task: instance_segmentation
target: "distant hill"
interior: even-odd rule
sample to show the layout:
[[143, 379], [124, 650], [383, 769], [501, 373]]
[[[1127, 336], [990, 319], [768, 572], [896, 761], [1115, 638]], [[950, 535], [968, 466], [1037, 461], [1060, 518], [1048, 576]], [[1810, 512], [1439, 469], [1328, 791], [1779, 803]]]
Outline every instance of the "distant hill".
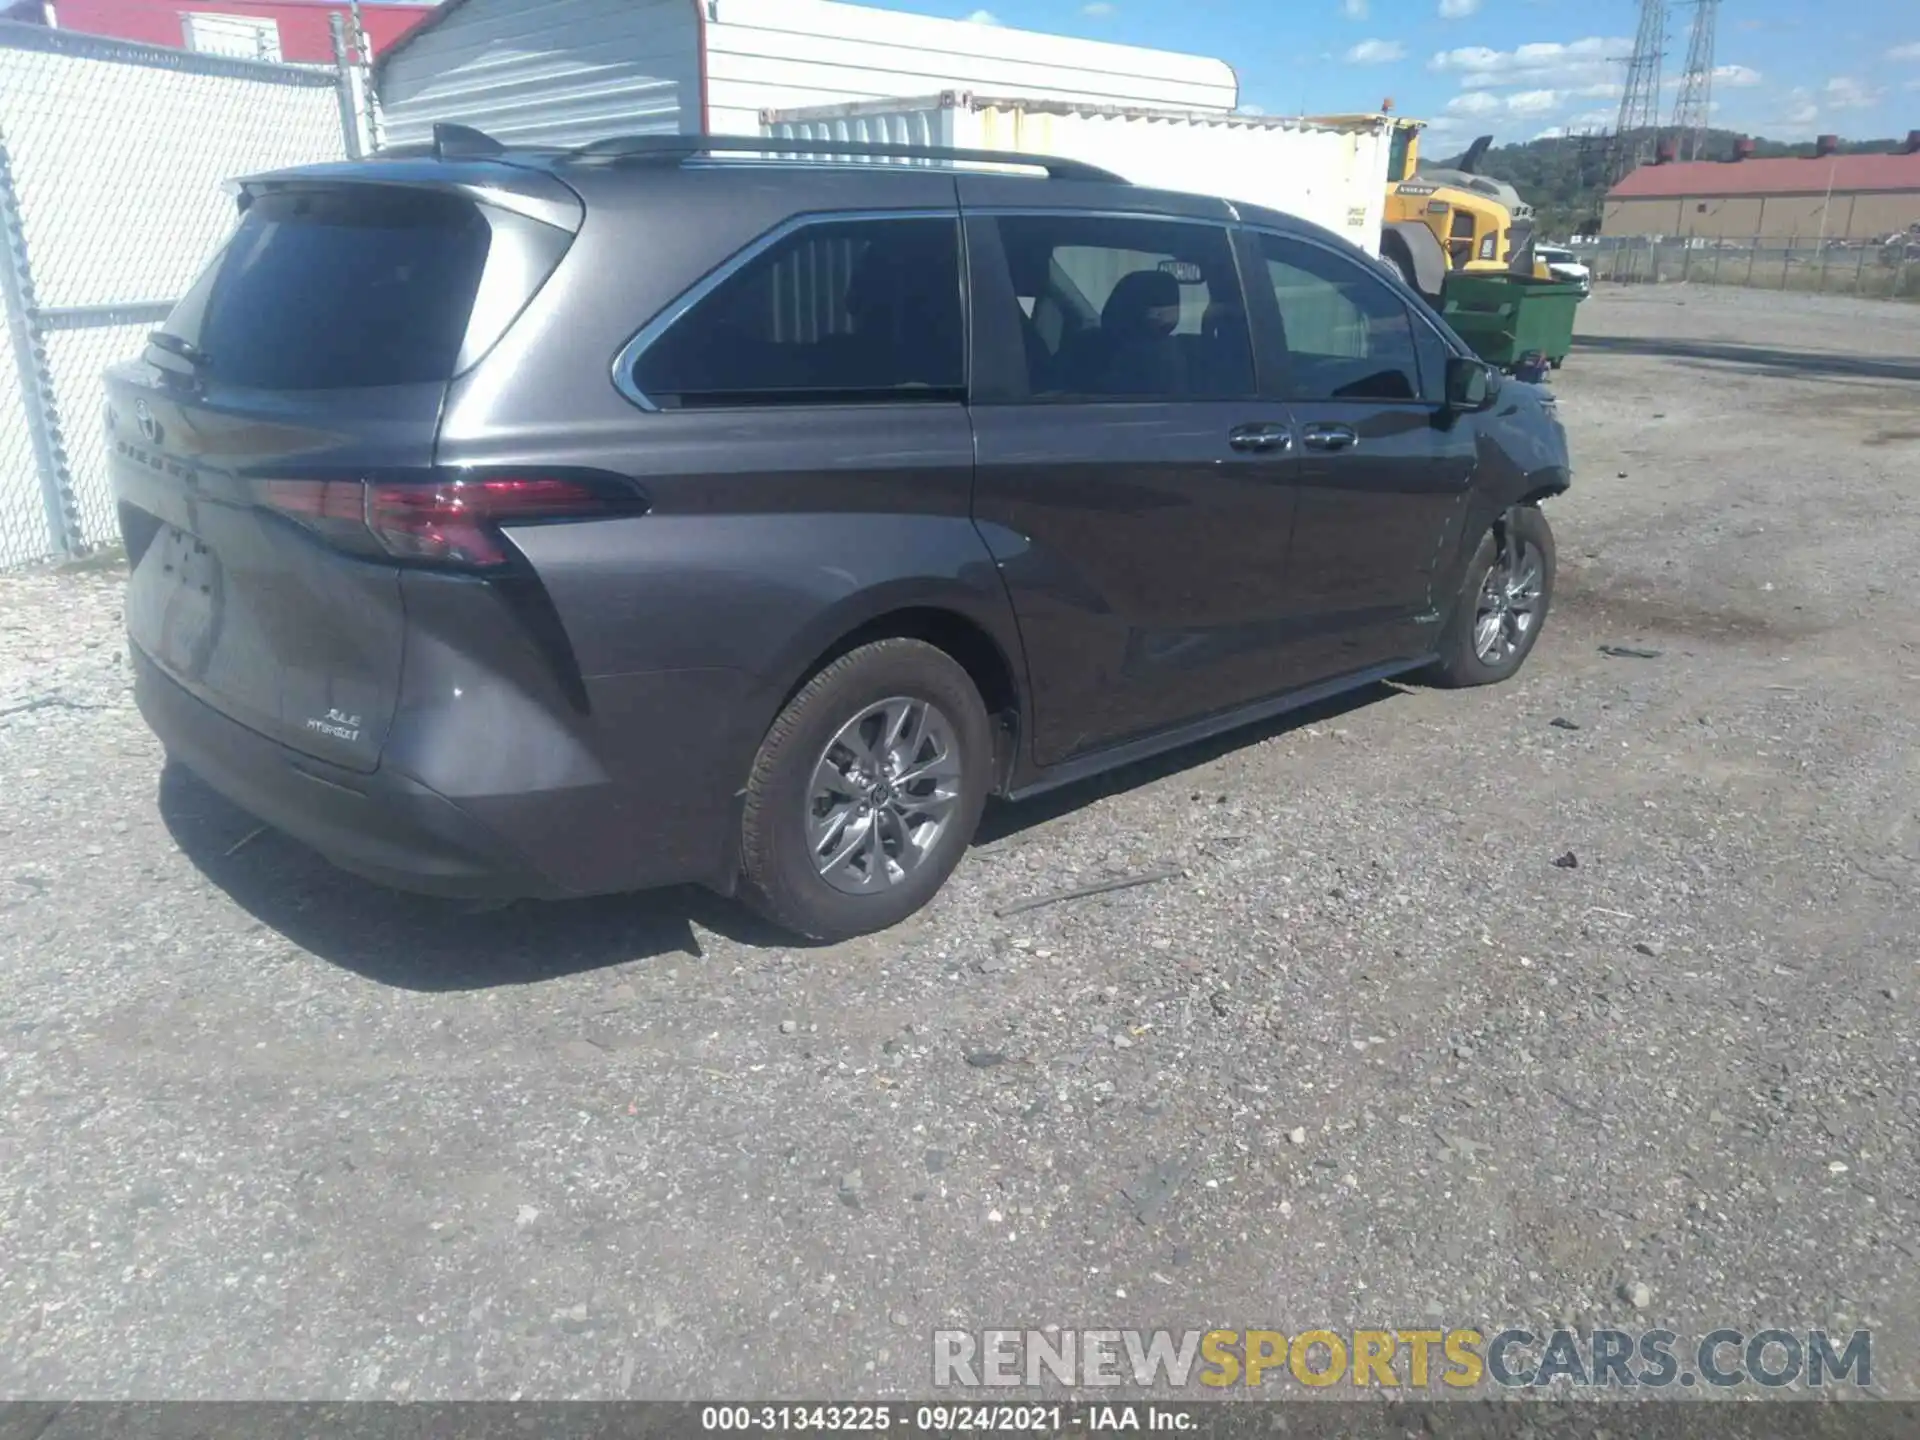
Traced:
[[[1558, 238], [1585, 229], [1597, 219], [1601, 209], [1604, 143], [1598, 136], [1587, 139], [1575, 136], [1493, 146], [1486, 153], [1479, 167], [1482, 174], [1511, 183], [1538, 212], [1536, 224], [1543, 235]], [[1786, 143], [1753, 136], [1755, 158], [1814, 155], [1814, 143]], [[1701, 158], [1723, 158], [1730, 155], [1740, 132], [1709, 128], [1701, 152]], [[1897, 151], [1903, 142], [1892, 139], [1841, 142], [1843, 154]]]

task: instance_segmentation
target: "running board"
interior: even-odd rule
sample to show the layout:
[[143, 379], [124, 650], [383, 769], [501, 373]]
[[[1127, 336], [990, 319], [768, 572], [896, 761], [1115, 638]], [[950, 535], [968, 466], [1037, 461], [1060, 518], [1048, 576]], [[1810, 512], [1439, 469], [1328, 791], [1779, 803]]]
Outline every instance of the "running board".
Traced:
[[1076, 782], [1186, 746], [1416, 670], [1437, 661], [1437, 653], [1392, 662], [1247, 705], [1144, 738], [1081, 755], [1051, 766], [1036, 780], [1005, 793], [1004, 799], [1016, 803]]

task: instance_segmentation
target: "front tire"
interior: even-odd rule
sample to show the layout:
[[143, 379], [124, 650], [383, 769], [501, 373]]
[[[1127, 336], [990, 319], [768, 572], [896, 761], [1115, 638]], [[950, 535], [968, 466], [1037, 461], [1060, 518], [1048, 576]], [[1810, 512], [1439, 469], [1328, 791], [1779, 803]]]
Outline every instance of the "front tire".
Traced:
[[754, 762], [747, 785], [742, 834], [743, 898], [771, 921], [810, 940], [835, 941], [888, 928], [920, 910], [940, 890], [971, 842], [985, 802], [992, 751], [990, 725], [980, 694], [965, 670], [943, 651], [922, 641], [896, 638], [865, 644], [838, 658], [802, 687], [772, 724]]
[[1511, 508], [1482, 539], [1467, 569], [1465, 581], [1441, 641], [1440, 657], [1424, 676], [1431, 683], [1448, 689], [1498, 683], [1517, 674], [1537, 640], [1551, 606], [1556, 560], [1554, 537], [1545, 516], [1535, 505]]
[[1383, 245], [1382, 257], [1398, 274], [1406, 286], [1416, 294], [1420, 294], [1432, 303], [1435, 297], [1425, 295], [1420, 286], [1417, 271], [1411, 256], [1404, 243], [1396, 239]]

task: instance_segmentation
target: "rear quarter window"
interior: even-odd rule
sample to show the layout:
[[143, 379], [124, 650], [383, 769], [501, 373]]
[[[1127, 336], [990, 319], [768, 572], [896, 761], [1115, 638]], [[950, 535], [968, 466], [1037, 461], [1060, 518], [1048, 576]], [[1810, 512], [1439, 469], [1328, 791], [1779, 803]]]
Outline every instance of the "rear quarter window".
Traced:
[[634, 391], [661, 408], [952, 401], [965, 398], [965, 356], [957, 219], [878, 216], [807, 222], [746, 254], [660, 334], [643, 334], [629, 375]]

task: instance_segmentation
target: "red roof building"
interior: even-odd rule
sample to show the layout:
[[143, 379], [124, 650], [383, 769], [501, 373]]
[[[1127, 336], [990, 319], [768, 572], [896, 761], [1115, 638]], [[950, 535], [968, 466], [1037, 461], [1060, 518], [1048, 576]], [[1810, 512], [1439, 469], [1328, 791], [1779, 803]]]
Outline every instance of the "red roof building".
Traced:
[[[54, 0], [39, 8], [50, 12], [49, 22], [64, 29], [177, 48], [301, 64], [332, 64], [333, 54], [329, 16], [351, 12], [347, 0]], [[433, 0], [413, 0], [409, 3], [363, 3], [360, 8], [370, 46], [377, 56], [433, 12]]]
[[1611, 235], [1703, 236], [1724, 238], [1881, 239], [1920, 221], [1920, 131], [1915, 131], [1899, 153], [1836, 153], [1833, 137], [1823, 137], [1813, 157], [1752, 158], [1749, 154], [1728, 160], [1646, 164], [1630, 173], [1607, 193], [1602, 232]]

